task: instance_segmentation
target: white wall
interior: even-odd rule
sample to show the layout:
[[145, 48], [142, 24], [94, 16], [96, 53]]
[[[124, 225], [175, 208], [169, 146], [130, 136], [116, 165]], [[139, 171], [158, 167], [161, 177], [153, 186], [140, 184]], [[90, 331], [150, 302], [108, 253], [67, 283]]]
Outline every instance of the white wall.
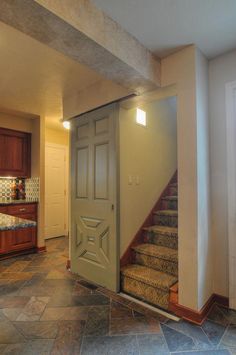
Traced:
[[211, 193], [212, 197], [211, 201], [212, 211], [212, 234], [214, 246], [214, 270], [213, 289], [215, 293], [228, 297], [228, 251], [227, 228], [227, 169], [226, 136], [226, 117], [225, 94], [225, 84], [236, 80], [236, 50], [218, 57], [210, 61], [209, 66], [209, 93], [210, 115], [210, 138], [211, 180]]
[[197, 159], [196, 108], [196, 50], [195, 46], [190, 46], [182, 50], [163, 59], [162, 62], [162, 86], [177, 85], [177, 116], [178, 158], [178, 231], [179, 251], [178, 255], [179, 259], [179, 303], [184, 306], [193, 309], [198, 310], [198, 272], [197, 267], [198, 253], [197, 206]]
[[[176, 110], [176, 98], [174, 97], [165, 100], [153, 102], [140, 107], [147, 113], [147, 127], [138, 126], [135, 121], [136, 113], [136, 109], [120, 109], [120, 199], [121, 223], [120, 227], [121, 243], [121, 257], [148, 215], [177, 168], [177, 133]], [[129, 176], [132, 176], [132, 184], [129, 184]], [[135, 182], [138, 176], [139, 183]]]
[[190, 46], [162, 60], [162, 86], [166, 86], [175, 84], [177, 88], [178, 105], [177, 112], [178, 160], [178, 220], [179, 224], [178, 228], [179, 250], [179, 303], [184, 306], [198, 311], [211, 295], [212, 286], [208, 284], [211, 277], [210, 259], [211, 259], [209, 248], [210, 239], [209, 228], [207, 221], [209, 217], [209, 206], [207, 202], [209, 198], [208, 146], [209, 136], [207, 133], [207, 122], [208, 118], [207, 103], [207, 61], [195, 46]]

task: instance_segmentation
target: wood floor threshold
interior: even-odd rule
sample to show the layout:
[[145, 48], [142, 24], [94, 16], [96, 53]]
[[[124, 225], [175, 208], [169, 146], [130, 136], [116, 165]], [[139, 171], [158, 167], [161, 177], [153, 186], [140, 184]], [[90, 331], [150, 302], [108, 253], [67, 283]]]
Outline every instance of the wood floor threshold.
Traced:
[[152, 311], [163, 316], [172, 320], [178, 322], [182, 319], [168, 312], [150, 305], [146, 303], [131, 296], [121, 292], [119, 294], [120, 296], [146, 308], [147, 308]]

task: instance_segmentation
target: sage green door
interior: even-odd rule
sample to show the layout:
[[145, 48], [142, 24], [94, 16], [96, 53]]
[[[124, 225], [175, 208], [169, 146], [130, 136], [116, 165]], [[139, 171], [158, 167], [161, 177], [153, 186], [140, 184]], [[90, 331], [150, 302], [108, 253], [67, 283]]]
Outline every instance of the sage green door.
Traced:
[[119, 287], [119, 262], [118, 258], [119, 254], [118, 244], [117, 189], [118, 184], [117, 173], [117, 139], [118, 107], [114, 104], [86, 114], [72, 120], [71, 135], [71, 248], [71, 270], [90, 281], [114, 291], [118, 291]]

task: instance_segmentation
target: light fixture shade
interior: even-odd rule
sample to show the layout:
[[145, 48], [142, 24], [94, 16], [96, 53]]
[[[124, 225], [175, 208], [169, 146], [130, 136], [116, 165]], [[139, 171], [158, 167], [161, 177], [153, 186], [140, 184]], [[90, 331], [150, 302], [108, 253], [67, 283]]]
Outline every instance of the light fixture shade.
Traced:
[[136, 123], [143, 126], [146, 126], [146, 112], [138, 108], [136, 110]]
[[70, 122], [68, 121], [63, 121], [62, 124], [63, 122], [63, 126], [64, 128], [69, 130], [70, 128]]

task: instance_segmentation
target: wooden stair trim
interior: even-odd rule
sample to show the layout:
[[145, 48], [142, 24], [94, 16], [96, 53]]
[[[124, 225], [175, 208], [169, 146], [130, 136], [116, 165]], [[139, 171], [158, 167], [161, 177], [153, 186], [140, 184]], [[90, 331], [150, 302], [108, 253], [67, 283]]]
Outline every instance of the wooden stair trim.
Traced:
[[168, 310], [178, 316], [188, 321], [197, 325], [202, 325], [205, 320], [210, 312], [214, 304], [217, 304], [225, 307], [229, 307], [229, 299], [226, 297], [216, 294], [212, 294], [211, 296], [205, 304], [201, 309], [200, 311], [197, 311], [184, 306], [178, 303], [178, 283], [177, 283], [170, 288], [170, 300]]
[[166, 196], [169, 190], [170, 185], [176, 182], [177, 178], [177, 170], [172, 177], [159, 197], [158, 201], [156, 203], [145, 220], [142, 225], [137, 232], [122, 256], [120, 262], [120, 266], [122, 267], [133, 262], [133, 253], [132, 248], [138, 245], [138, 244], [142, 243], [143, 233], [143, 229], [152, 225], [153, 215], [153, 213], [157, 210], [161, 208], [162, 200], [163, 197]]

